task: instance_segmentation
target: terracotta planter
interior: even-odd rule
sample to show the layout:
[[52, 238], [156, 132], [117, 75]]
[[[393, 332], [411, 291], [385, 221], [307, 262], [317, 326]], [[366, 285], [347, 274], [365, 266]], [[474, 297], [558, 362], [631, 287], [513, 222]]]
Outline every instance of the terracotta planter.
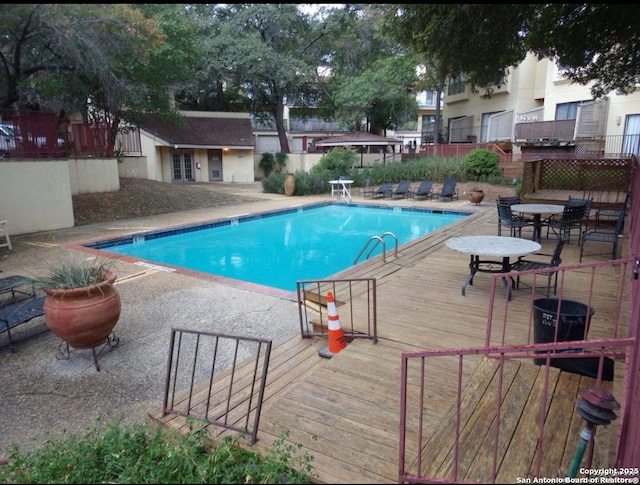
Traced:
[[44, 289], [47, 296], [44, 303], [44, 313], [46, 324], [51, 331], [73, 348], [82, 349], [94, 348], [106, 342], [108, 337], [118, 321], [121, 310], [121, 303], [119, 293], [113, 285], [116, 278], [115, 273], [109, 272], [107, 279], [103, 282], [92, 286], [74, 289]]
[[288, 196], [292, 196], [295, 190], [295, 178], [293, 173], [287, 173], [285, 177], [284, 183], [284, 187], [285, 195]]
[[479, 205], [483, 200], [485, 195], [482, 189], [475, 189], [470, 191], [468, 197], [470, 202], [474, 204]]

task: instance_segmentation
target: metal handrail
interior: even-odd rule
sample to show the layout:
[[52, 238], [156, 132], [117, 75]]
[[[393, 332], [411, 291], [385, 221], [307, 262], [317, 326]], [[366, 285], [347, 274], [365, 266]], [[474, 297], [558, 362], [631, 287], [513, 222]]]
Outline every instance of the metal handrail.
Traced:
[[394, 256], [397, 257], [398, 251], [398, 240], [397, 236], [393, 233], [388, 231], [379, 236], [374, 235], [370, 237], [364, 245], [361, 250], [356, 257], [353, 264], [355, 265], [360, 257], [364, 252], [371, 242], [375, 240], [377, 242], [371, 248], [367, 254], [365, 259], [368, 259], [373, 251], [374, 251], [379, 244], [382, 244], [383, 248], [382, 255], [384, 264], [386, 261], [386, 245], [384, 239], [385, 236], [390, 236], [394, 238], [395, 244]]

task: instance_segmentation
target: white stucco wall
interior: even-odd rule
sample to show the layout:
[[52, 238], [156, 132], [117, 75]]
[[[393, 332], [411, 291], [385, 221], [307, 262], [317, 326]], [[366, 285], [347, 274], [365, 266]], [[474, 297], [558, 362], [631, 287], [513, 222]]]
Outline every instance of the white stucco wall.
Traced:
[[67, 160], [48, 160], [46, 161], [21, 161], [17, 162], [5, 161], [0, 162], [0, 220], [8, 220], [8, 229], [10, 236], [73, 227], [74, 223], [69, 165]]

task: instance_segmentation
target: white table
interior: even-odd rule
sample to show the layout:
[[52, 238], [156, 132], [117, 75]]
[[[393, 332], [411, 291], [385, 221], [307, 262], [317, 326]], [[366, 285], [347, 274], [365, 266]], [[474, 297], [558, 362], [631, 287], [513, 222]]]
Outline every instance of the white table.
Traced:
[[346, 201], [351, 202], [351, 186], [355, 181], [348, 179], [339, 179], [337, 180], [330, 180], [329, 182], [331, 185], [331, 195], [337, 198], [341, 198]]
[[[444, 243], [450, 249], [470, 255], [469, 269], [470, 273], [462, 286], [462, 295], [465, 296], [465, 290], [468, 285], [472, 285], [474, 276], [477, 272], [498, 273], [509, 273], [511, 267], [510, 258], [524, 256], [538, 251], [542, 248], [539, 243], [527, 239], [512, 237], [484, 235], [475, 235], [473, 236], [462, 236], [449, 239]], [[506, 277], [502, 277], [503, 283], [510, 299], [510, 285]], [[500, 260], [484, 260], [480, 257], [501, 258]]]
[[534, 217], [534, 224], [533, 239], [539, 241], [540, 241], [541, 237], [542, 224], [541, 219], [541, 214], [562, 214], [564, 210], [564, 205], [531, 203], [529, 204], [514, 204], [510, 206], [513, 212], [532, 214]]

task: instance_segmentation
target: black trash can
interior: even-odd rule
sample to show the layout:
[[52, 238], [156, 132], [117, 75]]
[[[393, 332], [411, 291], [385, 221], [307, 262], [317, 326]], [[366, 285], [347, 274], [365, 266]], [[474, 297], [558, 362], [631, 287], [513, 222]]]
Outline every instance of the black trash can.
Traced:
[[[592, 307], [572, 300], [562, 300], [558, 309], [559, 300], [555, 298], [542, 298], [533, 301], [534, 343], [544, 343], [557, 341], [561, 342], [585, 339], [588, 332], [588, 325], [595, 311]], [[598, 371], [599, 357], [583, 357], [581, 358], [568, 358], [550, 359], [550, 366], [574, 373], [596, 378]], [[613, 360], [605, 356], [602, 380], [613, 380]], [[546, 365], [546, 358], [533, 359], [536, 365]], [[580, 352], [582, 349], [569, 349], [561, 352], [573, 353]], [[557, 340], [555, 333], [558, 325]]]
[[583, 340], [588, 330], [587, 315], [589, 315], [589, 321], [594, 313], [594, 309], [582, 303], [570, 300], [561, 300], [558, 312], [558, 304], [559, 300], [555, 298], [535, 299], [533, 303], [534, 313], [534, 343], [545, 343], [555, 341], [556, 326], [558, 326], [557, 341], [564, 342], [564, 341]]

